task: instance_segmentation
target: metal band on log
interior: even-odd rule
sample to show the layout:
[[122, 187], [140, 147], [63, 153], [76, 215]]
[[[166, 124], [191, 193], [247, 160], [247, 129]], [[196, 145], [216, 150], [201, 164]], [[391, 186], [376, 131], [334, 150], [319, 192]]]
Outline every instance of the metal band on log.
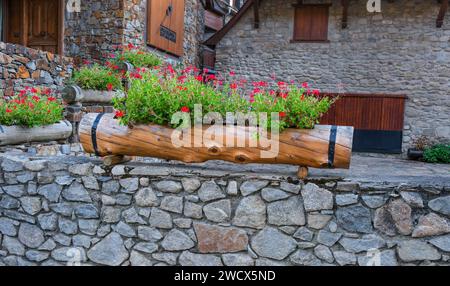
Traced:
[[[238, 163], [290, 164], [318, 168], [349, 168], [351, 157], [353, 138], [353, 127], [317, 125], [314, 129], [286, 129], [279, 136], [279, 151], [271, 158], [261, 158], [261, 151], [269, 151], [271, 147], [264, 148], [259, 145], [255, 147], [225, 147], [225, 140], [218, 142], [212, 141], [212, 145], [200, 147], [175, 147], [172, 143], [172, 134], [175, 130], [168, 127], [152, 124], [129, 127], [120, 125], [113, 114], [101, 114], [91, 113], [85, 115], [80, 123], [79, 130], [80, 142], [87, 153], [95, 153], [100, 156], [133, 156], [154, 157], [191, 163], [199, 163], [211, 160], [221, 160]], [[223, 134], [231, 134], [235, 143], [240, 139], [245, 138], [245, 146], [248, 146], [254, 136], [255, 127], [233, 126], [205, 126], [202, 131], [206, 132], [212, 128], [222, 129]], [[199, 133], [192, 129], [190, 142], [194, 142]]]
[[0, 126], [0, 146], [19, 144], [33, 142], [55, 141], [60, 140], [66, 139], [70, 137], [72, 133], [72, 126], [70, 122], [66, 121], [62, 121], [52, 125], [37, 127], [30, 128], [18, 126]]

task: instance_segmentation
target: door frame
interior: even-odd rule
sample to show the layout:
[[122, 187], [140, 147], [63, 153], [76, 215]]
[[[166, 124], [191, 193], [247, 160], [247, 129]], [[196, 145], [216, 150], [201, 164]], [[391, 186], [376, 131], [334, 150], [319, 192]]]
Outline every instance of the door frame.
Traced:
[[[58, 2], [58, 41], [57, 39], [58, 47], [58, 55], [64, 56], [64, 33], [65, 29], [64, 25], [65, 21], [65, 0], [57, 0]], [[26, 5], [28, 0], [2, 0], [3, 10], [3, 23], [1, 23], [3, 28], [2, 31], [2, 40], [6, 42], [6, 38], [8, 26], [7, 27], [8, 19], [8, 8], [7, 1], [20, 1]], [[27, 32], [27, 22], [25, 17], [23, 14], [22, 20], [23, 30], [21, 31], [22, 43], [26, 44], [24, 34], [28, 33]], [[25, 13], [25, 9], [23, 9], [23, 13]], [[24, 7], [26, 6], [21, 6]]]

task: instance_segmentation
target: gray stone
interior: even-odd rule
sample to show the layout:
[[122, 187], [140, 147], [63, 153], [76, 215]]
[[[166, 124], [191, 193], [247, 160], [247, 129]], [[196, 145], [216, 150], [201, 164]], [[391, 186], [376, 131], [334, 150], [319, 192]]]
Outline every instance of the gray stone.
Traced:
[[102, 185], [102, 192], [106, 194], [113, 194], [118, 192], [120, 188], [120, 184], [116, 181], [114, 180], [110, 180], [112, 181], [104, 182]]
[[359, 256], [358, 259], [358, 265], [361, 266], [387, 266], [391, 267], [394, 266], [398, 266], [395, 250], [385, 250], [380, 252], [376, 251], [370, 251], [365, 255]]
[[85, 202], [89, 203], [93, 201], [92, 200], [88, 192], [83, 185], [77, 182], [74, 182], [67, 188], [63, 190], [62, 194], [63, 198], [69, 201], [80, 202]]
[[99, 218], [99, 213], [97, 208], [92, 204], [85, 204], [75, 207], [75, 214], [78, 218], [87, 219], [94, 219]]
[[41, 171], [45, 168], [46, 168], [47, 161], [43, 160], [38, 160], [34, 161], [29, 161], [24, 163], [24, 167], [28, 170], [30, 171], [37, 172]]
[[233, 220], [233, 224], [237, 226], [248, 227], [253, 228], [260, 229], [264, 228], [266, 221], [266, 207], [263, 201], [260, 197], [256, 195], [257, 196], [251, 196], [242, 198], [235, 212], [235, 216]]
[[162, 199], [161, 203], [160, 208], [167, 211], [180, 214], [183, 212], [183, 199], [182, 197], [172, 196], [166, 196]]
[[343, 195], [336, 195], [336, 198], [335, 198], [337, 206], [346, 206], [350, 205], [355, 204], [358, 202], [358, 195], [354, 194], [345, 194]]
[[248, 196], [256, 192], [261, 190], [266, 187], [269, 183], [268, 181], [258, 180], [250, 180], [252, 181], [247, 181], [243, 183], [240, 187], [241, 194], [244, 196]]
[[329, 247], [331, 247], [336, 244], [336, 243], [342, 236], [342, 234], [338, 233], [334, 233], [324, 230], [320, 230], [317, 237], [317, 241], [320, 243]]
[[[108, 224], [104, 225], [102, 225], [98, 227], [98, 229], [96, 233], [98, 237], [104, 237], [110, 233], [111, 231], [111, 226]], [[98, 242], [99, 240], [100, 239], [96, 239], [91, 242], [94, 243], [94, 244]]]
[[45, 260], [49, 257], [49, 253], [48, 252], [32, 250], [30, 250], [25, 253], [26, 258], [31, 261], [37, 262], [41, 262]]
[[202, 208], [200, 205], [187, 201], [184, 206], [184, 216], [191, 218], [197, 219], [201, 219], [203, 216]]
[[195, 243], [184, 233], [178, 230], [174, 229], [173, 229], [165, 236], [161, 244], [161, 245], [165, 250], [170, 251], [176, 251], [187, 250], [194, 247]]
[[83, 184], [85, 188], [93, 190], [100, 190], [100, 187], [97, 180], [94, 176], [83, 176], [82, 179]]
[[323, 229], [329, 222], [332, 218], [332, 216], [331, 215], [315, 214], [308, 214], [307, 219], [308, 223], [308, 227], [317, 230]]
[[209, 181], [203, 183], [198, 192], [198, 195], [201, 201], [205, 202], [214, 201], [212, 200], [222, 199], [226, 197], [226, 196], [222, 191], [220, 187], [213, 181]]
[[102, 195], [101, 197], [101, 201], [104, 206], [112, 206], [116, 204], [116, 202], [115, 198], [112, 197], [107, 195]]
[[340, 266], [355, 265], [357, 260], [356, 255], [352, 253], [350, 253], [343, 251], [334, 251], [333, 254], [336, 261]]
[[4, 192], [13, 197], [18, 198], [19, 198], [25, 195], [25, 189], [23, 185], [12, 185], [8, 186], [4, 186], [2, 187]]
[[56, 242], [64, 246], [70, 246], [71, 242], [71, 237], [68, 236], [60, 233], [59, 233], [55, 235], [54, 234], [53, 238]]
[[289, 266], [289, 264], [287, 262], [271, 260], [271, 259], [262, 258], [258, 258], [255, 262], [255, 266], [262, 267], [278, 267]]
[[183, 251], [179, 258], [179, 264], [182, 266], [223, 266], [222, 262], [220, 258], [214, 255], [206, 254], [197, 254], [187, 251]]
[[318, 244], [311, 242], [298, 242], [297, 246], [298, 246], [299, 249], [309, 249], [313, 248]]
[[90, 237], [85, 235], [80, 234], [78, 235], [73, 236], [72, 241], [74, 246], [84, 247], [84, 248], [88, 249], [91, 245], [91, 239]]
[[152, 189], [150, 188], [145, 188], [139, 190], [134, 197], [136, 202], [137, 206], [144, 207], [150, 207], [157, 206], [158, 204], [158, 200], [156, 195]]
[[123, 193], [115, 196], [116, 204], [119, 205], [123, 206], [127, 206], [131, 205], [132, 200], [132, 196], [127, 194], [123, 194]]
[[23, 244], [16, 239], [8, 236], [3, 237], [2, 248], [6, 250], [11, 255], [16, 255], [23, 256], [25, 252], [25, 248]]
[[201, 183], [198, 179], [192, 178], [183, 178], [181, 182], [183, 187], [186, 192], [191, 193], [195, 192], [196, 191], [200, 188], [201, 184]]
[[49, 239], [41, 245], [38, 249], [41, 250], [46, 250], [50, 251], [56, 248], [56, 244], [54, 240], [50, 238], [51, 239]]
[[144, 187], [148, 187], [150, 184], [150, 179], [148, 178], [140, 178], [139, 180], [139, 184]]
[[285, 182], [281, 182], [280, 187], [281, 190], [291, 193], [295, 194], [299, 194], [302, 187], [302, 185], [300, 184], [298, 185]]
[[0, 201], [0, 207], [4, 209], [18, 209], [20, 206], [20, 201], [7, 195], [3, 195]]
[[301, 227], [294, 233], [293, 237], [304, 241], [312, 241], [314, 234], [315, 233], [305, 227]]
[[92, 163], [86, 163], [84, 164], [79, 164], [71, 165], [68, 170], [69, 170], [69, 172], [75, 175], [83, 176], [87, 176], [92, 175], [92, 171], [93, 165]]
[[419, 237], [424, 237], [442, 235], [450, 232], [450, 226], [446, 219], [434, 213], [430, 213], [430, 214], [420, 217], [417, 225], [412, 233], [412, 237], [416, 238]]
[[243, 267], [248, 266], [254, 266], [255, 262], [254, 261], [249, 255], [237, 253], [238, 254], [223, 254], [222, 257], [223, 263], [227, 266], [233, 266], [237, 267], [239, 266]]
[[172, 266], [176, 265], [178, 256], [180, 254], [168, 252], [164, 252], [162, 253], [156, 253], [152, 254], [152, 258], [153, 258], [156, 260], [164, 262]]
[[396, 199], [398, 200], [391, 201], [388, 206], [389, 213], [399, 233], [403, 235], [410, 235], [412, 232], [412, 219], [411, 215], [412, 211], [410, 206], [401, 199]]
[[48, 184], [50, 185], [45, 185], [38, 188], [38, 194], [42, 195], [43, 196], [48, 200], [51, 202], [55, 203], [58, 202], [62, 189], [62, 187], [56, 184]]
[[58, 216], [54, 213], [48, 213], [44, 214], [40, 214], [38, 217], [38, 221], [40, 226], [43, 230], [47, 230], [52, 231], [56, 229], [58, 220]]
[[37, 175], [37, 182], [42, 185], [45, 184], [49, 184], [53, 183], [55, 178], [53, 175], [53, 173], [47, 170], [40, 172]]
[[221, 223], [219, 222], [224, 222], [229, 220], [231, 216], [231, 201], [229, 200], [219, 200], [221, 201], [214, 202], [204, 206], [203, 210], [207, 219], [214, 222]]
[[51, 252], [51, 256], [54, 260], [62, 262], [68, 262], [68, 265], [72, 265], [71, 263], [77, 264], [76, 263], [86, 262], [87, 261], [86, 254], [85, 250], [83, 248], [79, 247], [63, 247], [54, 250]]
[[78, 226], [76, 222], [60, 217], [58, 223], [59, 229], [61, 232], [65, 234], [72, 235], [76, 234], [78, 230]]
[[359, 191], [360, 187], [358, 183], [352, 182], [338, 182], [336, 186], [336, 191], [345, 192], [350, 192]]
[[431, 200], [428, 204], [429, 207], [433, 210], [437, 212], [445, 215], [450, 216], [450, 196], [445, 196], [447, 197], [441, 197]]
[[155, 185], [158, 190], [162, 192], [173, 193], [180, 193], [183, 189], [182, 185], [178, 182], [172, 181], [159, 181], [161, 182], [157, 182]]
[[16, 211], [4, 210], [3, 212], [4, 216], [8, 217], [15, 220], [24, 221], [29, 223], [34, 224], [35, 222], [36, 221], [34, 217], [21, 213]]
[[192, 224], [192, 219], [180, 218], [176, 219], [174, 219], [173, 222], [178, 228], [181, 228], [186, 229], [191, 228]]
[[156, 242], [162, 239], [163, 236], [162, 235], [160, 231], [155, 228], [151, 227], [139, 226], [138, 229], [138, 235], [139, 239], [146, 241]]
[[32, 181], [27, 184], [27, 193], [30, 195], [36, 195], [38, 194], [37, 187], [37, 183], [33, 181]]
[[330, 191], [320, 188], [316, 185], [311, 183], [307, 183], [309, 184], [305, 185], [301, 192], [303, 199], [305, 209], [307, 212], [323, 210], [329, 210], [333, 208], [333, 195]]
[[334, 259], [334, 257], [330, 249], [327, 247], [323, 245], [318, 245], [318, 246], [314, 248], [314, 253], [318, 258], [327, 262], [328, 263], [333, 263]]
[[16, 178], [19, 183], [26, 183], [33, 180], [35, 177], [34, 173], [30, 172], [26, 172], [20, 175], [16, 175], [18, 176]]
[[16, 227], [17, 224], [18, 226], [18, 222], [15, 221], [8, 218], [0, 217], [0, 233], [5, 235], [8, 236], [12, 236], [10, 237], [16, 236], [17, 232]]
[[153, 227], [165, 229], [170, 229], [173, 227], [171, 215], [168, 213], [159, 209], [155, 208], [153, 208], [151, 214], [149, 221], [150, 221], [150, 225]]
[[126, 174], [125, 167], [126, 166], [121, 165], [117, 165], [112, 168], [111, 173], [114, 176], [122, 176]]
[[429, 241], [430, 243], [443, 251], [448, 252], [450, 252], [450, 234], [448, 235], [442, 236], [433, 238]]
[[144, 253], [151, 254], [157, 251], [158, 251], [158, 246], [156, 243], [148, 242], [140, 242], [134, 246], [134, 249]]
[[340, 208], [336, 211], [336, 216], [339, 224], [346, 230], [352, 232], [370, 233], [373, 232], [371, 215], [370, 211], [366, 208], [359, 204], [352, 206]]
[[442, 257], [436, 249], [425, 242], [418, 240], [406, 240], [408, 241], [403, 241], [398, 244], [397, 249], [398, 254], [401, 260], [405, 262], [410, 262], [428, 260], [433, 261], [438, 260]]
[[380, 249], [386, 245], [386, 243], [384, 239], [379, 236], [375, 234], [368, 234], [359, 239], [357, 238], [349, 238], [345, 237], [340, 240], [339, 242], [344, 248], [347, 252], [358, 253], [375, 249]]
[[285, 233], [291, 235], [292, 235], [296, 232], [297, 228], [293, 226], [283, 226], [279, 227], [279, 229], [280, 230]]
[[145, 220], [141, 217], [139, 215], [134, 207], [132, 207], [122, 212], [122, 216], [124, 219], [126, 223], [135, 224], [147, 224]]
[[41, 199], [38, 197], [22, 197], [20, 199], [22, 207], [26, 213], [30, 214], [31, 215], [36, 215], [41, 209]]
[[22, 223], [19, 228], [18, 237], [21, 243], [31, 248], [36, 248], [40, 246], [45, 240], [43, 231], [36, 226], [31, 224], [26, 223]]
[[99, 227], [100, 221], [98, 220], [88, 220], [80, 219], [82, 220], [78, 220], [78, 223], [80, 231], [85, 234], [90, 235], [95, 235], [97, 232], [97, 228]]
[[423, 200], [421, 195], [417, 192], [412, 192], [402, 191], [400, 194], [404, 201], [410, 205], [410, 206], [418, 208], [423, 208], [424, 206]]
[[121, 218], [121, 214], [122, 210], [119, 208], [107, 206], [102, 208], [101, 216], [102, 220], [103, 221], [107, 223], [114, 223], [118, 222]]
[[299, 198], [300, 197], [296, 196], [284, 201], [279, 201], [269, 204], [267, 208], [268, 220], [269, 223], [275, 225], [291, 225], [300, 226], [305, 225], [306, 221], [302, 203]]
[[62, 186], [66, 186], [71, 185], [75, 178], [72, 177], [67, 175], [65, 176], [57, 176], [55, 180], [55, 183]]
[[23, 162], [14, 158], [15, 159], [10, 159], [6, 158], [2, 160], [1, 166], [4, 172], [13, 172], [22, 171], [24, 166], [23, 167]]
[[261, 191], [261, 195], [264, 200], [268, 202], [272, 202], [285, 199], [289, 197], [291, 195], [287, 193], [278, 189], [272, 188], [265, 188]]
[[322, 264], [320, 260], [316, 257], [309, 251], [305, 250], [299, 250], [290, 256], [290, 261], [296, 265], [307, 266], [319, 266]]
[[136, 232], [132, 227], [125, 223], [121, 221], [117, 224], [118, 225], [112, 227], [114, 231], [115, 231], [121, 235], [127, 237], [134, 237], [136, 236]]
[[87, 254], [90, 260], [96, 263], [104, 265], [113, 266], [118, 266], [122, 264], [128, 257], [128, 252], [125, 247], [122, 239], [118, 233], [112, 232], [89, 250]]
[[139, 179], [137, 178], [126, 178], [124, 179], [120, 179], [119, 184], [124, 188], [126, 193], [133, 193], [139, 189]]
[[153, 264], [151, 260], [147, 258], [143, 255], [136, 251], [132, 251], [130, 255], [130, 262], [131, 266], [152, 266]]
[[251, 241], [251, 245], [253, 250], [259, 255], [264, 257], [273, 259], [278, 260], [283, 260], [293, 252], [296, 248], [297, 244], [295, 240], [289, 236], [282, 233], [276, 229], [271, 227], [266, 227], [253, 237]]
[[229, 181], [227, 188], [227, 194], [231, 196], [237, 196], [238, 194], [238, 183], [235, 181]]

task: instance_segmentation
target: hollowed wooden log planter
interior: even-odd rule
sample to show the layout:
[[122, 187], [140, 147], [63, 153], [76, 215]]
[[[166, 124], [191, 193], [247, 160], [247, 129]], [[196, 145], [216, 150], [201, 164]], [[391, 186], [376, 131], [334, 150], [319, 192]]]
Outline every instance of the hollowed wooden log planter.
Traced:
[[[222, 160], [237, 163], [292, 164], [300, 166], [299, 177], [307, 177], [307, 167], [322, 168], [350, 168], [353, 136], [353, 127], [331, 126], [317, 126], [313, 129], [286, 129], [279, 136], [279, 152], [272, 158], [261, 158], [261, 151], [267, 151], [271, 148], [255, 147], [218, 147], [225, 144], [223, 142], [211, 147], [175, 147], [172, 143], [171, 137], [174, 129], [163, 126], [151, 124], [145, 125], [138, 125], [131, 128], [119, 124], [112, 114], [99, 114], [91, 113], [85, 115], [80, 123], [79, 130], [80, 141], [85, 151], [100, 156], [130, 156], [153, 157], [165, 159], [182, 161], [188, 163], [199, 163], [211, 160]], [[246, 138], [246, 146], [250, 146], [248, 141], [254, 138], [254, 127], [232, 126], [216, 126], [212, 128], [223, 128], [224, 135], [231, 128], [235, 143], [240, 138]], [[191, 133], [193, 143], [195, 139], [194, 129]], [[212, 127], [206, 126], [203, 131]], [[114, 160], [116, 163], [121, 160]]]
[[63, 98], [66, 103], [71, 104], [76, 102], [83, 103], [112, 104], [112, 99], [116, 96], [124, 96], [124, 92], [109, 91], [91, 90], [87, 90], [83, 89], [76, 85], [71, 85], [73, 86], [68, 86], [63, 90], [62, 95]]
[[0, 125], [0, 146], [20, 144], [33, 142], [37, 142], [54, 141], [63, 140], [69, 138], [72, 134], [72, 125], [67, 121], [62, 121], [52, 125], [37, 127], [30, 128], [18, 126], [4, 126]]

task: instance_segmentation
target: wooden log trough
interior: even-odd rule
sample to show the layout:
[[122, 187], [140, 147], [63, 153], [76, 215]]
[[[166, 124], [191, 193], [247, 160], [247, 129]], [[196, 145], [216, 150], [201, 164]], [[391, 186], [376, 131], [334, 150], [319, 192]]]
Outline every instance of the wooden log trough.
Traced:
[[[175, 147], [172, 141], [174, 129], [156, 124], [138, 125], [131, 127], [120, 125], [118, 120], [114, 119], [114, 114], [105, 114], [89, 113], [84, 116], [80, 123], [79, 130], [80, 141], [85, 151], [102, 157], [115, 156], [107, 161], [119, 162], [126, 156], [154, 157], [171, 160], [176, 160], [188, 163], [199, 163], [211, 160], [220, 160], [243, 164], [250, 163], [279, 164], [299, 165], [299, 177], [303, 178], [307, 176], [307, 167], [322, 168], [341, 168], [348, 169], [350, 165], [353, 139], [353, 127], [319, 125], [312, 129], [286, 129], [279, 136], [278, 152], [269, 157], [262, 157], [260, 152], [271, 150], [271, 147], [264, 147], [257, 143], [255, 147], [228, 147], [229, 138], [218, 140], [213, 136], [208, 145]], [[215, 126], [204, 126], [201, 130], [195, 129], [190, 132], [191, 142], [195, 142], [196, 139], [212, 129], [222, 129], [223, 134], [231, 134], [231, 140], [235, 143], [245, 137], [245, 146], [252, 146], [250, 140], [259, 140], [254, 137], [255, 127], [235, 126]]]
[[63, 140], [69, 138], [72, 134], [72, 126], [70, 122], [65, 120], [58, 123], [50, 125], [30, 128], [18, 126], [6, 126], [0, 125], [0, 146], [20, 144], [33, 142], [37, 142], [54, 141]]
[[120, 97], [124, 97], [126, 95], [122, 92], [111, 91], [89, 90], [83, 89], [76, 85], [72, 85], [64, 88], [62, 96], [64, 100], [67, 104], [77, 103], [75, 102], [82, 103], [89, 103], [108, 104], [112, 104], [112, 99], [116, 96]]

